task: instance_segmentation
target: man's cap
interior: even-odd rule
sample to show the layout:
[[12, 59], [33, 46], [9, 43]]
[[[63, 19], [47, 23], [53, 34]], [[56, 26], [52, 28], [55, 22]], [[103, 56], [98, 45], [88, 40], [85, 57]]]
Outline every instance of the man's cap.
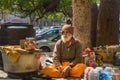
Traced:
[[71, 27], [73, 26], [69, 24], [65, 24], [62, 28], [62, 33], [66, 30], [70, 32], [72, 35], [74, 31], [74, 27]]

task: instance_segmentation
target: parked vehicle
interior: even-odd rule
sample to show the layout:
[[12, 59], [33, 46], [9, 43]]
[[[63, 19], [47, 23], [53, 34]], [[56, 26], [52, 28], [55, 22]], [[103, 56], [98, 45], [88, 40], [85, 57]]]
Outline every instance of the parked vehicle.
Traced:
[[57, 34], [55, 34], [52, 36], [45, 39], [43, 39], [36, 41], [37, 46], [38, 48], [43, 50], [43, 52], [48, 52], [53, 51], [55, 44], [60, 38], [61, 37], [61, 33]]
[[38, 32], [41, 31], [40, 27], [39, 26], [35, 26], [33, 27], [34, 29], [36, 34], [40, 33]]
[[50, 29], [49, 27], [45, 27], [43, 28], [36, 33], [36, 36], [42, 34], [46, 32]]
[[51, 29], [60, 28], [62, 27], [60, 26], [44, 26], [42, 29], [37, 31], [36, 35], [42, 34], [46, 32]]
[[61, 29], [63, 28], [60, 27], [58, 28], [51, 28], [48, 30], [44, 31], [40, 34], [37, 34], [35, 37], [36, 42], [37, 41], [42, 39], [46, 39], [53, 36], [53, 35], [61, 33]]
[[21, 39], [25, 39], [27, 37], [35, 37], [35, 30], [33, 29], [33, 25], [32, 25], [25, 23], [15, 23], [7, 22], [9, 23], [4, 23], [0, 24], [0, 45], [18, 45], [19, 44]]

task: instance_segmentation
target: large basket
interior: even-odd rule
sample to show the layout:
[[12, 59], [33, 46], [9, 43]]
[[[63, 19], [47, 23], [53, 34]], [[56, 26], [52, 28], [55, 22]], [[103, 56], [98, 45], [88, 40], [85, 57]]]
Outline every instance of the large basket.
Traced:
[[4, 50], [0, 49], [2, 53], [2, 54], [3, 61], [4, 71], [12, 73], [20, 73], [33, 72], [38, 70], [39, 68], [38, 62], [40, 55], [41, 54], [33, 54], [35, 53], [31, 54], [21, 54], [17, 62], [13, 63], [11, 60], [6, 54]]

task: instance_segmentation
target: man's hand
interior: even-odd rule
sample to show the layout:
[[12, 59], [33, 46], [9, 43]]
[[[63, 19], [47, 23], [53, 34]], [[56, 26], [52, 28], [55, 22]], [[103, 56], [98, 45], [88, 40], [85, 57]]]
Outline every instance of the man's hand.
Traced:
[[62, 69], [62, 66], [60, 66], [58, 67], [57, 68], [61, 73]]
[[66, 66], [68, 67], [64, 68], [61, 74], [61, 78], [62, 76], [64, 78], [69, 76], [69, 74], [71, 67], [70, 66]]

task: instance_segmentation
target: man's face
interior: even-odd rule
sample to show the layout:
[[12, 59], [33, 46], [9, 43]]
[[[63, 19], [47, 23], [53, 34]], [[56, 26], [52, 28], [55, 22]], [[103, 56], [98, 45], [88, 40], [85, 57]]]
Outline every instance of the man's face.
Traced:
[[71, 41], [72, 35], [68, 30], [64, 30], [62, 33], [62, 36], [61, 37], [63, 42], [65, 43], [69, 41], [70, 39]]

